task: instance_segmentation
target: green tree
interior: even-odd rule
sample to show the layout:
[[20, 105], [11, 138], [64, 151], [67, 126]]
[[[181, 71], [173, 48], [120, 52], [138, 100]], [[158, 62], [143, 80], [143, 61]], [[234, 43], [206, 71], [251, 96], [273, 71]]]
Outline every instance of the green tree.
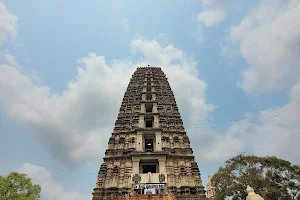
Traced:
[[5, 176], [0, 176], [0, 199], [3, 200], [39, 200], [40, 198], [41, 187], [38, 185], [33, 184], [30, 178], [25, 174], [21, 174], [16, 172], [11, 172], [8, 176], [4, 177]]
[[292, 200], [300, 190], [300, 165], [293, 165], [289, 162], [275, 157], [262, 157], [239, 155], [230, 159], [225, 162], [225, 167], [220, 167], [217, 173], [212, 178], [212, 182], [216, 188], [216, 200], [223, 200], [230, 196], [234, 200], [245, 199], [247, 195], [246, 190], [247, 185], [251, 186], [257, 194], [259, 194], [266, 200]]

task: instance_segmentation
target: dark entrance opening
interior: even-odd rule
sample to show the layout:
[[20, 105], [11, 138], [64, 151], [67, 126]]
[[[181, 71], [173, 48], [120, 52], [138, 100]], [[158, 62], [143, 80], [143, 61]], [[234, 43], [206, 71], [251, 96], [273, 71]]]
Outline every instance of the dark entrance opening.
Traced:
[[151, 172], [152, 173], [156, 173], [156, 165], [155, 164], [151, 165], [150, 164], [148, 165], [143, 165], [143, 169], [142, 173], [147, 173]]
[[159, 173], [159, 165], [158, 160], [141, 160], [140, 163], [140, 171], [138, 172], [143, 173]]

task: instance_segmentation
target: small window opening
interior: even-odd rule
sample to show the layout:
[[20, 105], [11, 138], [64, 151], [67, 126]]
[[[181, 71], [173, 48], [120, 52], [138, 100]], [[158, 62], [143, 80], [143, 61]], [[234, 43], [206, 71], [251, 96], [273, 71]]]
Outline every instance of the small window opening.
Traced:
[[185, 168], [183, 167], [180, 168], [180, 173], [185, 173]]
[[153, 139], [145, 139], [145, 151], [148, 152], [152, 152], [154, 148], [153, 142], [154, 144]]
[[146, 106], [146, 112], [152, 112], [153, 108], [153, 104], [151, 103], [147, 103]]
[[117, 166], [116, 165], [113, 169], [113, 173], [116, 174], [120, 173], [119, 172], [119, 170]]
[[156, 173], [156, 165], [155, 164], [153, 165], [143, 165], [143, 173], [147, 173], [151, 172], [152, 173]]
[[147, 100], [152, 100], [152, 94], [147, 94], [146, 97]]
[[177, 143], [179, 142], [179, 139], [176, 135], [174, 138], [174, 142]]
[[147, 118], [145, 119], [146, 125], [145, 123], [146, 128], [152, 128], [153, 126], [153, 117], [151, 118]]
[[151, 86], [147, 86], [147, 92], [151, 92]]
[[159, 165], [158, 160], [141, 160], [140, 163], [139, 167], [140, 169], [139, 173], [150, 173], [148, 172], [155, 173], [159, 173]]
[[135, 143], [135, 138], [133, 136], [131, 139], [131, 143]]
[[151, 85], [151, 78], [147, 78], [147, 85]]

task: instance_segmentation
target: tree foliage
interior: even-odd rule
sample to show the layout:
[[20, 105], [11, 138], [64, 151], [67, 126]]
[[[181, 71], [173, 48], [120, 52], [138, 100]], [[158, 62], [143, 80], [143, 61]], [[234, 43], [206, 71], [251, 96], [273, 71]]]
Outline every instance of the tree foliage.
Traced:
[[0, 199], [3, 200], [36, 200], [40, 199], [41, 186], [33, 184], [30, 178], [25, 174], [21, 174], [16, 172], [11, 172], [8, 176], [4, 177], [5, 176], [0, 176]]
[[220, 167], [217, 173], [212, 178], [212, 182], [216, 188], [216, 200], [223, 200], [230, 196], [234, 200], [245, 199], [247, 195], [246, 189], [247, 185], [251, 186], [257, 194], [259, 194], [266, 200], [292, 200], [300, 190], [300, 165], [293, 165], [289, 162], [275, 157], [260, 157], [239, 155], [230, 159], [225, 162], [225, 167]]

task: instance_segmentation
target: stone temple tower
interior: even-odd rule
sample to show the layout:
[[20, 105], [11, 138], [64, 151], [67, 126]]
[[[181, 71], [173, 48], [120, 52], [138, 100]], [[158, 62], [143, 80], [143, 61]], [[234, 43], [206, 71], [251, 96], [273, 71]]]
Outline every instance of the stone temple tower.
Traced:
[[187, 199], [191, 200], [206, 199], [205, 192], [200, 175], [200, 172], [191, 148], [189, 139], [185, 131], [181, 117], [172, 91], [164, 72], [158, 67], [139, 67], [134, 73], [126, 90], [120, 110], [116, 121], [114, 130], [108, 142], [108, 148], [105, 153], [104, 162], [101, 166], [99, 171], [95, 188], [93, 194], [93, 200], [102, 200], [133, 199], [131, 200], [146, 199], [158, 200], [161, 199]]

